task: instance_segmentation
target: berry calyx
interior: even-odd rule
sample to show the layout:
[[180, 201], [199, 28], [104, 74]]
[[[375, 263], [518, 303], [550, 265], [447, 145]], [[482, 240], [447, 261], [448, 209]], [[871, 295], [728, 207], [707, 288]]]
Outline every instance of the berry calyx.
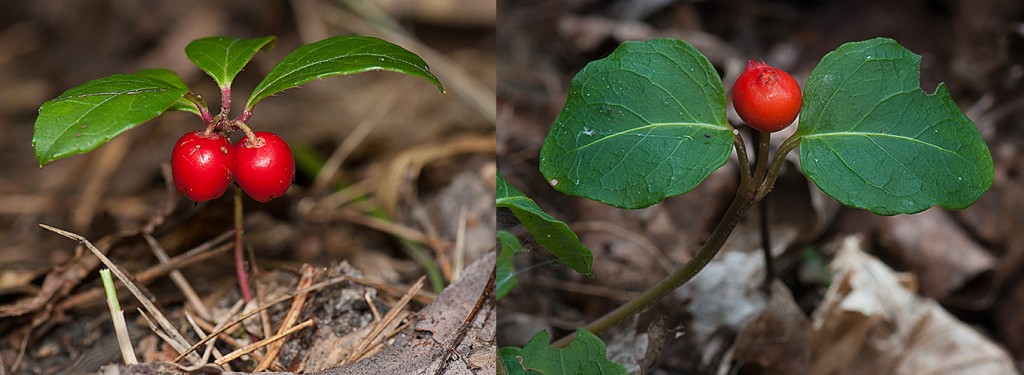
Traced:
[[740, 117], [749, 125], [762, 132], [776, 132], [789, 126], [795, 119], [800, 111], [802, 96], [798, 83], [785, 71], [771, 67], [762, 61], [758, 61], [751, 59], [744, 72], [737, 78], [732, 91], [733, 104]]
[[255, 143], [250, 141], [250, 137], [244, 137], [237, 142], [235, 148], [237, 163], [235, 171], [235, 178], [239, 186], [253, 199], [260, 202], [266, 202], [274, 198], [282, 196], [288, 189], [295, 177], [295, 163], [291, 150], [285, 141], [273, 133], [260, 131], [252, 133]]
[[181, 137], [173, 148], [171, 161], [172, 175], [177, 190], [193, 200], [199, 202], [207, 201], [220, 197], [230, 184], [235, 166], [235, 160], [234, 149], [228, 139], [216, 133], [208, 133], [204, 131], [188, 132]]

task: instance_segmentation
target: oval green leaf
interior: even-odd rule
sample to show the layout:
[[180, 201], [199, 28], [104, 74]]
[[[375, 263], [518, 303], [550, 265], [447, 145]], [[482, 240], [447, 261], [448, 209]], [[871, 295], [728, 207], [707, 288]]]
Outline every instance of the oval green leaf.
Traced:
[[919, 57], [890, 39], [878, 39], [845, 44], [825, 56], [811, 74], [806, 87], [797, 136], [801, 137], [800, 158], [803, 171], [823, 191], [846, 205], [865, 209], [883, 215], [919, 212], [936, 205], [951, 209], [961, 209], [973, 204], [993, 183], [993, 162], [988, 149], [974, 124], [956, 106], [944, 85], [940, 83], [934, 95], [926, 94], [919, 85]]
[[510, 374], [533, 374], [558, 375], [591, 374], [624, 375], [628, 373], [623, 366], [608, 359], [606, 345], [601, 339], [592, 333], [582, 328], [577, 328], [576, 337], [568, 347], [561, 349], [553, 348], [549, 343], [549, 333], [545, 330], [540, 332], [530, 339], [523, 348], [511, 347], [502, 347], [499, 352], [502, 363]]
[[496, 285], [495, 283], [496, 300], [499, 300], [511, 291], [517, 284], [513, 260], [514, 256], [522, 251], [522, 246], [518, 239], [510, 232], [503, 230], [498, 230], [497, 235], [501, 248], [496, 261]]
[[251, 109], [258, 101], [287, 89], [299, 86], [315, 79], [339, 75], [348, 75], [377, 70], [392, 71], [422, 78], [435, 85], [444, 93], [444, 89], [438, 79], [430, 72], [426, 63], [415, 54], [399, 46], [375, 37], [363, 36], [336, 36], [327, 39], [302, 46], [289, 54], [269, 72], [254, 90], [246, 105], [246, 109]]
[[[155, 69], [148, 69], [135, 72], [138, 74], [160, 79], [173, 85], [187, 90], [188, 88], [182, 79], [175, 73], [169, 69], [157, 68]], [[181, 111], [193, 113], [200, 116], [200, 112], [196, 104], [183, 97], [177, 99], [166, 111]]]
[[195, 40], [185, 47], [186, 54], [191, 61], [210, 76], [222, 89], [230, 86], [234, 78], [251, 60], [258, 51], [271, 49], [276, 38], [272, 36], [250, 39], [240, 39], [223, 36], [216, 36]]
[[166, 110], [186, 93], [189, 89], [143, 74], [118, 74], [93, 80], [68, 90], [42, 105], [34, 125], [33, 145], [37, 159], [41, 166], [54, 160], [92, 150], [132, 127], [152, 119]]
[[691, 190], [727, 161], [733, 147], [733, 131], [726, 119], [726, 101], [721, 79], [707, 58], [687, 42], [670, 39], [657, 39], [645, 42], [624, 42], [606, 58], [591, 62], [572, 79], [566, 103], [546, 138], [541, 153], [540, 169], [551, 185], [561, 193], [584, 197], [622, 208], [642, 208], [658, 203], [667, 197], [682, 194]]
[[569, 267], [578, 272], [588, 276], [592, 275], [592, 252], [580, 242], [577, 235], [571, 230], [567, 224], [552, 217], [542, 210], [534, 201], [506, 182], [499, 172], [497, 176], [496, 197], [496, 206], [510, 209], [535, 239], [550, 252]]

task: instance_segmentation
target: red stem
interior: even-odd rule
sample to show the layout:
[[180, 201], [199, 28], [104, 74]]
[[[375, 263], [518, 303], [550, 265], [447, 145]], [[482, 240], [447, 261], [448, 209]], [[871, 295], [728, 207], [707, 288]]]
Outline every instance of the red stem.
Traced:
[[227, 119], [230, 111], [231, 103], [231, 86], [221, 87], [221, 95], [222, 101], [220, 114], [222, 119]]
[[243, 248], [243, 221], [242, 198], [241, 189], [236, 186], [234, 194], [234, 253], [236, 272], [241, 294], [244, 302], [247, 303], [252, 300], [252, 292], [249, 284], [250, 278], [246, 269]]
[[248, 121], [252, 114], [252, 110], [250, 109], [245, 109], [237, 118], [237, 120], [244, 123], [248, 122]]

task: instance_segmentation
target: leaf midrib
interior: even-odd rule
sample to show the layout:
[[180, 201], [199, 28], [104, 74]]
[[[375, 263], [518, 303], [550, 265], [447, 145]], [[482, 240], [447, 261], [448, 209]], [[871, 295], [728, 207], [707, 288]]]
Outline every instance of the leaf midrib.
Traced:
[[[265, 85], [261, 83], [258, 88], [259, 92], [254, 93], [252, 97], [261, 99], [267, 96], [263, 92], [289, 77], [301, 71], [316, 65], [335, 62], [340, 59], [354, 57], [373, 57], [384, 58], [409, 65], [422, 72], [427, 72], [423, 68], [411, 62], [391, 56], [370, 52], [362, 52], [362, 50], [376, 46], [371, 44], [372, 40], [364, 40], [365, 44], [352, 49], [349, 53], [311, 62], [294, 68], [289, 72], [277, 77]], [[300, 57], [296, 56], [296, 60], [300, 61], [317, 52], [323, 49], [335, 46], [333, 43], [312, 48]], [[378, 69], [380, 68], [369, 68], [366, 70]], [[251, 106], [254, 102], [249, 104]]]
[[720, 126], [714, 124], [702, 123], [692, 123], [688, 122], [680, 123], [652, 123], [644, 126], [628, 129], [601, 137], [592, 142], [568, 151], [570, 153], [577, 152], [596, 144], [604, 142], [614, 137], [623, 136], [626, 134], [658, 127], [691, 127], [712, 129], [717, 131], [728, 130]]
[[891, 138], [925, 145], [933, 148], [945, 153], [948, 153], [963, 158], [963, 157], [956, 152], [952, 150], [944, 148], [936, 144], [931, 143], [918, 139], [906, 136], [882, 133], [870, 132], [846, 131], [841, 132], [818, 133], [801, 136], [805, 139], [837, 137], [842, 137], [846, 136], [853, 137], [868, 137]]

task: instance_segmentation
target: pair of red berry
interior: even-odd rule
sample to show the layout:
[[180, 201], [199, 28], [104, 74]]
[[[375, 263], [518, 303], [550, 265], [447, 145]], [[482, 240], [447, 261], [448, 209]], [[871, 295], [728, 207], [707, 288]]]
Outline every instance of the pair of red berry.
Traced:
[[172, 173], [176, 188], [190, 199], [199, 202], [215, 199], [223, 195], [233, 178], [246, 193], [255, 200], [265, 202], [284, 195], [294, 178], [295, 166], [292, 153], [286, 142], [278, 136], [269, 132], [254, 132], [252, 138], [256, 142], [251, 142], [249, 137], [244, 137], [233, 146], [227, 138], [218, 133], [202, 131], [188, 132], [180, 138], [172, 150]]

